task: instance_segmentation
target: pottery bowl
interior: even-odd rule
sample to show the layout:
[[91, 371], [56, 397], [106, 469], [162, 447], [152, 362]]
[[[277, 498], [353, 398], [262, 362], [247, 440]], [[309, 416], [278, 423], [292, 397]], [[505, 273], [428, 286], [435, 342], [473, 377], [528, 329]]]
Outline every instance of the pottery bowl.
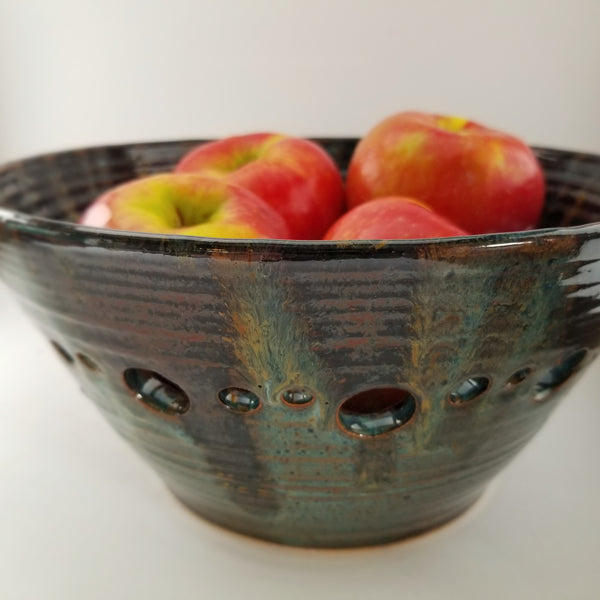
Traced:
[[[39, 157], [8, 165], [0, 173], [0, 273], [88, 395], [112, 425], [154, 467], [177, 498], [204, 518], [236, 531], [285, 544], [336, 547], [382, 543], [428, 530], [458, 516], [477, 499], [489, 481], [538, 431], [566, 391], [597, 354], [600, 337], [600, 223], [600, 161], [600, 157], [547, 149], [536, 149], [547, 176], [548, 191], [543, 229], [527, 232], [408, 242], [321, 242], [222, 240], [128, 233], [75, 226], [82, 209], [101, 192], [120, 182], [170, 168], [196, 141], [94, 148]], [[356, 140], [319, 140], [344, 171]]]

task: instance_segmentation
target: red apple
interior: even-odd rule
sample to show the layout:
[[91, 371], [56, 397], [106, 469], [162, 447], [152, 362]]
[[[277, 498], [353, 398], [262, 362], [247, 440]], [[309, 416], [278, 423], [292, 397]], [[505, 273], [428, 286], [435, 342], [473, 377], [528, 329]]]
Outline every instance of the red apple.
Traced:
[[282, 217], [252, 192], [226, 182], [190, 174], [163, 173], [127, 182], [104, 193], [86, 210], [79, 222], [84, 225], [134, 231], [226, 238], [289, 238], [289, 231]]
[[517, 138], [458, 117], [450, 117], [413, 112], [403, 112], [389, 117], [378, 124], [357, 145], [349, 166], [346, 186], [348, 205], [354, 207], [373, 198], [389, 195], [402, 195], [417, 198], [471, 233], [480, 233], [523, 230], [535, 227], [542, 211], [545, 192], [543, 172], [531, 149]]
[[298, 239], [319, 239], [344, 208], [344, 192], [342, 178], [333, 160], [321, 147], [309, 140], [270, 133], [258, 133], [231, 137], [201, 145], [184, 156], [174, 170], [179, 173], [190, 172], [221, 178], [252, 191], [280, 213], [287, 222], [292, 237]]
[[340, 217], [327, 232], [323, 239], [328, 240], [340, 240], [363, 239], [379, 240], [388, 239], [414, 239], [459, 236], [468, 235], [465, 231], [421, 202], [410, 198], [397, 196], [390, 196], [374, 199], [355, 207]]

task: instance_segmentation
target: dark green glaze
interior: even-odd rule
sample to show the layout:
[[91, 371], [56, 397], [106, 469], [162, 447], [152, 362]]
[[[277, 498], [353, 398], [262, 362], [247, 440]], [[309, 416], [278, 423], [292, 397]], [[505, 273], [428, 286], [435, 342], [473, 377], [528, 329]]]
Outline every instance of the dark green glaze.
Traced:
[[[574, 379], [597, 356], [600, 337], [600, 224], [583, 225], [600, 220], [600, 158], [538, 148], [549, 181], [545, 229], [532, 232], [415, 242], [347, 243], [214, 240], [94, 230], [69, 223], [93, 197], [115, 183], [170, 167], [195, 141], [91, 149], [38, 158], [8, 165], [0, 174], [0, 272], [108, 420], [152, 464], [180, 500], [206, 518], [240, 532], [288, 544], [337, 547], [381, 543], [423, 531], [456, 517], [475, 501], [489, 481], [536, 433]], [[354, 140], [321, 140], [343, 171], [354, 145]]]

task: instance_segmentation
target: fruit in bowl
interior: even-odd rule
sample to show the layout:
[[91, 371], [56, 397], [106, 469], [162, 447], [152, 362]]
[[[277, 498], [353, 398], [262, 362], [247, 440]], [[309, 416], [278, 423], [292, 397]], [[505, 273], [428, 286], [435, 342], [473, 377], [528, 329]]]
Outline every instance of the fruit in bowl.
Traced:
[[378, 198], [358, 206], [347, 212], [338, 219], [325, 234], [323, 240], [379, 239], [383, 240], [398, 239], [417, 239], [456, 236], [464, 236], [468, 233], [447, 219], [436, 213], [428, 206], [411, 198], [396, 196], [390, 196], [383, 198]]
[[[343, 180], [331, 157], [315, 141], [273, 133], [255, 133], [230, 137], [201, 144], [187, 151], [174, 167], [175, 175], [210, 179], [244, 189], [250, 194], [243, 202], [245, 217], [229, 215], [228, 219], [252, 224], [245, 234], [242, 227], [217, 228], [215, 224], [225, 212], [215, 213], [205, 227], [192, 227], [182, 222], [174, 208], [191, 206], [181, 214], [199, 214], [192, 206], [198, 204], [198, 194], [190, 201], [184, 184], [178, 197], [173, 183], [171, 192], [165, 194], [162, 180], [128, 186], [102, 195], [84, 215], [82, 223], [123, 229], [162, 232], [174, 227], [186, 235], [233, 237], [288, 237], [294, 239], [330, 239], [334, 223], [341, 219], [345, 225], [344, 240], [354, 231], [361, 240], [367, 235], [391, 239], [412, 239], [533, 229], [538, 222], [543, 208], [545, 189], [544, 173], [532, 150], [518, 138], [461, 118], [405, 111], [391, 116], [374, 127], [357, 145], [350, 160], [345, 187], [349, 209], [376, 200], [375, 205], [346, 217]], [[253, 194], [281, 217], [268, 219], [263, 205], [250, 217], [248, 204]], [[408, 197], [419, 203], [421, 208], [405, 203], [391, 211], [390, 204], [378, 201], [389, 196]], [[375, 221], [381, 224], [393, 211], [396, 225], [374, 226]], [[358, 221], [364, 217], [369, 219], [368, 235]], [[282, 217], [289, 232], [283, 236], [280, 221]], [[403, 227], [398, 227], [400, 210], [404, 210]], [[115, 218], [106, 217], [108, 203]], [[139, 185], [145, 190], [133, 197]], [[336, 224], [336, 236], [343, 230]], [[156, 194], [151, 193], [151, 185], [156, 186]], [[148, 201], [147, 210], [140, 208]], [[140, 220], [141, 210], [147, 215]]]
[[81, 217], [80, 223], [84, 225], [134, 231], [209, 237], [242, 238], [289, 238], [289, 230], [283, 218], [272, 208], [250, 191], [221, 180], [187, 174], [163, 173], [130, 181], [107, 191], [94, 201]]
[[306, 139], [270, 133], [257, 133], [230, 137], [203, 144], [191, 150], [180, 160], [174, 170], [179, 173], [194, 173], [224, 179], [251, 191], [267, 203], [284, 218], [290, 230], [291, 237], [298, 239], [319, 239], [344, 208], [344, 194], [342, 178], [332, 158], [318, 145]]
[[463, 118], [414, 112], [402, 112], [386, 118], [365, 135], [357, 146], [349, 165], [346, 185], [348, 206], [354, 207], [373, 198], [389, 195], [401, 195], [415, 198], [425, 203], [472, 234], [533, 229], [538, 222], [543, 208], [545, 184], [543, 172], [533, 152], [524, 142], [509, 134], [489, 128]]

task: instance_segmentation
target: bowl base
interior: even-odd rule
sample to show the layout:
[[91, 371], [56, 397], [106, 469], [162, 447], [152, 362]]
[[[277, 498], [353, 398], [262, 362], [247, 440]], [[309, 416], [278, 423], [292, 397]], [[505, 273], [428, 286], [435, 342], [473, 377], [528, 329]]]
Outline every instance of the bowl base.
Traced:
[[478, 507], [483, 505], [491, 490], [489, 487], [483, 487], [458, 506], [426, 524], [413, 529], [395, 530], [389, 533], [374, 535], [368, 531], [362, 534], [343, 532], [320, 534], [298, 530], [294, 531], [265, 523], [263, 528], [249, 526], [245, 523], [231, 521], [199, 510], [189, 501], [176, 492], [170, 489], [178, 503], [198, 518], [231, 534], [242, 536], [247, 539], [286, 546], [311, 549], [334, 550], [373, 547], [399, 543], [412, 540], [439, 531], [476, 511]]

